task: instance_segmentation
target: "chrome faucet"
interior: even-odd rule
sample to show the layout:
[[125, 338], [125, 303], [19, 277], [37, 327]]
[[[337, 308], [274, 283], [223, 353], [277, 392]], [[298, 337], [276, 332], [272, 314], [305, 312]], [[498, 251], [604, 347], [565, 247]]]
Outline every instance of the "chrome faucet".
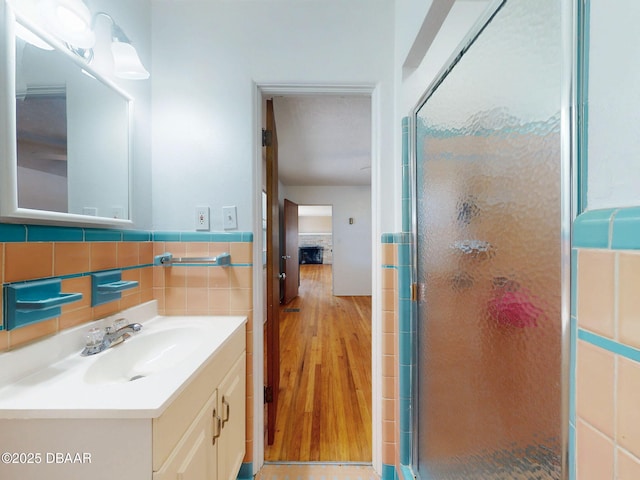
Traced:
[[[90, 330], [87, 336], [87, 342], [85, 347], [81, 354], [83, 356], [93, 355], [101, 352], [111, 347], [120, 343], [133, 334], [140, 331], [142, 327], [141, 323], [132, 323], [118, 328], [114, 326], [107, 327], [106, 329], [94, 328]], [[116, 322], [116, 325], [124, 319]]]

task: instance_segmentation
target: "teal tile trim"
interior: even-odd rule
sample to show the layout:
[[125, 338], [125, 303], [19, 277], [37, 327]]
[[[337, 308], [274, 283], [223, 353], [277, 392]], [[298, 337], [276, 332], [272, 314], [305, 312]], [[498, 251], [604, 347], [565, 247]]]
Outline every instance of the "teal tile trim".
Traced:
[[381, 480], [398, 480], [398, 476], [394, 465], [384, 464], [382, 466], [382, 473]]
[[27, 231], [25, 225], [10, 224], [0, 224], [0, 242], [25, 242], [27, 237]]
[[640, 207], [628, 207], [626, 208], [595, 210], [587, 211], [578, 216], [574, 222], [573, 231], [573, 246], [581, 248], [598, 248], [624, 250], [640, 250]]
[[381, 237], [381, 243], [386, 244], [390, 244], [395, 243], [394, 238], [394, 234], [390, 233], [383, 233]]
[[187, 242], [222, 242], [249, 243], [253, 242], [253, 232], [171, 232], [135, 230], [128, 230], [58, 226], [0, 223], [0, 242], [126, 242], [176, 241]]
[[[57, 278], [63, 280], [83, 277], [93, 275], [91, 274], [110, 271], [115, 269], [108, 269], [106, 270], [99, 270], [83, 272], [75, 273], [73, 274], [61, 275], [53, 277], [47, 277], [50, 278]], [[123, 271], [140, 269], [155, 266], [152, 264], [139, 264], [132, 266], [120, 267], [117, 269]], [[2, 285], [8, 285], [6, 283]]]
[[90, 242], [115, 242], [122, 241], [123, 237], [123, 232], [120, 230], [98, 229], [85, 229], [85, 241]]
[[607, 338], [582, 329], [578, 329], [578, 338], [591, 344], [599, 347], [613, 353], [634, 361], [640, 362], [640, 350]]
[[27, 242], [42, 242], [46, 241], [51, 242], [80, 242], [84, 241], [84, 230], [81, 228], [75, 228], [51, 226], [30, 225], [26, 225], [27, 237]]
[[640, 207], [619, 209], [613, 218], [611, 248], [616, 249], [640, 249]]
[[569, 427], [568, 450], [569, 448], [568, 457], [568, 462], [569, 480], [577, 480], [576, 473], [576, 429], [575, 425], [570, 425]]
[[253, 242], [253, 232], [165, 232], [159, 231], [157, 232], [152, 232], [152, 241], [179, 242], [224, 242], [247, 243]]
[[237, 477], [238, 480], [252, 480], [253, 478], [253, 464], [250, 462], [246, 463], [242, 463]]
[[180, 240], [180, 232], [166, 232], [158, 231], [152, 233], [152, 241], [179, 242]]
[[383, 233], [381, 236], [381, 243], [386, 244], [395, 244], [412, 243], [412, 237], [411, 233], [407, 232], [401, 232], [399, 233]]
[[573, 247], [596, 248], [609, 248], [610, 242], [610, 230], [611, 222], [617, 211], [616, 209], [607, 209], [605, 210], [595, 210], [587, 211], [578, 216], [574, 222], [573, 229]]
[[570, 345], [569, 360], [570, 364], [569, 381], [569, 421], [570, 425], [575, 425], [576, 421], [576, 386], [577, 388], [576, 380], [577, 364], [576, 359], [578, 330], [576, 317], [570, 317]]
[[152, 233], [148, 231], [137, 231], [133, 230], [129, 231], [125, 230], [127, 231], [123, 231], [123, 241], [146, 242], [151, 241], [152, 237]]
[[411, 178], [410, 155], [409, 141], [410, 139], [410, 118], [405, 116], [402, 120], [402, 183], [402, 232], [410, 232], [411, 228], [411, 219], [412, 215], [411, 208]]

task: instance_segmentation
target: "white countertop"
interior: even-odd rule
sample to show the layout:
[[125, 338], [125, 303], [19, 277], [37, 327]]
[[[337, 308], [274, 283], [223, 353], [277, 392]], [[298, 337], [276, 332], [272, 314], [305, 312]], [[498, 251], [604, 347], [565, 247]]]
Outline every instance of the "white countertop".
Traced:
[[[127, 311], [98, 322], [93, 322], [61, 332], [40, 342], [0, 354], [0, 418], [157, 418], [164, 410], [184, 389], [206, 363], [231, 336], [246, 324], [246, 316], [159, 316], [155, 313], [155, 301]], [[164, 363], [160, 370], [133, 381], [126, 375], [120, 375], [117, 368], [112, 369], [110, 365], [128, 365], [129, 360], [122, 352], [134, 352], [138, 345], [152, 345], [155, 338], [168, 338], [181, 331], [190, 345], [180, 357]], [[86, 357], [80, 355], [84, 345], [84, 336], [91, 327], [103, 325], [124, 316], [128, 323], [138, 322], [143, 325], [142, 330], [121, 344], [100, 353]], [[158, 365], [158, 358], [164, 354], [161, 350], [152, 360]], [[195, 335], [196, 339], [186, 337]]]

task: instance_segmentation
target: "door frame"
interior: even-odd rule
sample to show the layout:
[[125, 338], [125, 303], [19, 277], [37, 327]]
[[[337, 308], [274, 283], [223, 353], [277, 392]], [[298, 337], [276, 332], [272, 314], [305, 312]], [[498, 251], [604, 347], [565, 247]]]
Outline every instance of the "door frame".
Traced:
[[252, 357], [253, 385], [253, 439], [253, 450], [252, 461], [254, 474], [264, 465], [264, 408], [262, 394], [264, 379], [264, 368], [263, 327], [266, 318], [264, 293], [265, 283], [261, 259], [263, 255], [262, 228], [262, 196], [264, 179], [261, 131], [264, 121], [264, 98], [274, 95], [365, 95], [371, 98], [371, 175], [372, 246], [372, 372], [372, 466], [379, 475], [382, 471], [382, 331], [380, 288], [381, 282], [381, 251], [378, 239], [381, 239], [380, 204], [379, 197], [380, 137], [379, 130], [381, 110], [380, 87], [373, 83], [353, 84], [309, 84], [254, 82], [253, 87], [254, 165], [253, 163], [254, 229], [253, 256], [254, 260], [253, 279], [253, 353]]

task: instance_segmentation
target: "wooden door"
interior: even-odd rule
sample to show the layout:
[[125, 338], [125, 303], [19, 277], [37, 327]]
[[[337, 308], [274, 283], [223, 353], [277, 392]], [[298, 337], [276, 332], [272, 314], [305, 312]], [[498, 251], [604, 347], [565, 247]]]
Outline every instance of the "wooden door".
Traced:
[[267, 206], [267, 256], [266, 293], [267, 311], [266, 334], [266, 381], [265, 400], [267, 404], [267, 441], [270, 446], [273, 442], [275, 433], [280, 371], [279, 336], [280, 276], [280, 262], [281, 258], [280, 247], [278, 180], [278, 159], [276, 126], [272, 100], [266, 100], [266, 130], [264, 134], [264, 145], [266, 149], [266, 170], [267, 180], [266, 184]]
[[284, 294], [282, 303], [287, 304], [296, 297], [298, 296], [299, 278], [298, 222], [298, 205], [285, 198], [284, 203], [284, 219], [283, 229], [284, 233], [282, 253], [282, 260], [284, 277], [283, 282], [283, 286]]

